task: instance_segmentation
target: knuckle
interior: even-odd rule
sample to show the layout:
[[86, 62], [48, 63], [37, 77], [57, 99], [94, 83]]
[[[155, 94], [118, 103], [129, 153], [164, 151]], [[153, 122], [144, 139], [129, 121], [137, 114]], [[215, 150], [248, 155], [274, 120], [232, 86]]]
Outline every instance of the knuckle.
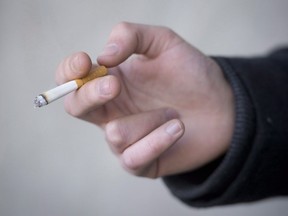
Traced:
[[[138, 151], [129, 148], [122, 153], [121, 157], [122, 161], [122, 165], [126, 171], [127, 170], [130, 173], [136, 176], [138, 176], [150, 178], [157, 178], [157, 169], [153, 171], [153, 165], [155, 165], [155, 161], [159, 156], [159, 149], [153, 145], [149, 145], [151, 144], [147, 142], [146, 149], [142, 149], [141, 153]], [[146, 153], [141, 154], [143, 150]]]
[[152, 179], [155, 179], [159, 177], [157, 169], [158, 168], [152, 165], [155, 165], [152, 161], [150, 165], [140, 160], [132, 154], [123, 154], [122, 157], [122, 167], [131, 174], [132, 174], [139, 177], [144, 177]]
[[162, 27], [162, 31], [167, 35], [172, 37], [176, 36], [176, 33], [171, 29], [167, 27]]
[[142, 167], [141, 165], [133, 155], [134, 154], [129, 154], [124, 152], [122, 156], [122, 165], [124, 168], [126, 170], [136, 176], [142, 176], [142, 172], [140, 172], [140, 171]]
[[114, 29], [123, 31], [126, 32], [124, 31], [129, 31], [131, 28], [132, 24], [128, 22], [123, 21], [121, 22], [120, 22], [116, 25]]
[[161, 30], [161, 34], [160, 32], [159, 37], [161, 37], [163, 41], [169, 41], [169, 43], [174, 42], [176, 43], [184, 41], [179, 37], [180, 36], [171, 29], [167, 27], [160, 27], [162, 28]]
[[135, 24], [134, 24], [127, 22], [120, 22], [113, 28], [112, 33], [112, 39], [113, 37], [115, 41], [116, 40], [121, 43], [121, 42], [124, 43], [124, 38], [125, 40], [125, 41], [129, 41], [133, 40], [136, 34]]
[[111, 148], [120, 153], [122, 152], [125, 144], [125, 141], [126, 133], [124, 128], [123, 125], [121, 125], [119, 121], [115, 120], [114, 121], [108, 122], [105, 128], [106, 135], [106, 139], [109, 144], [110, 144]]

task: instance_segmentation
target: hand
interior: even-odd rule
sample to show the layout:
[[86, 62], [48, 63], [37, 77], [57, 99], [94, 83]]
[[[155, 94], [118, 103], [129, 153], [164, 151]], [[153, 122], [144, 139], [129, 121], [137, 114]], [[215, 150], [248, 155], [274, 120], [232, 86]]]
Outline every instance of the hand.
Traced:
[[[98, 64], [108, 66], [110, 75], [89, 82], [80, 89], [67, 96], [65, 100], [65, 107], [67, 112], [74, 116], [100, 126], [104, 129], [107, 141], [112, 150], [118, 157], [124, 168], [135, 175], [153, 178], [189, 171], [200, 167], [215, 159], [225, 153], [231, 140], [234, 123], [234, 100], [231, 88], [218, 65], [211, 59], [186, 42], [175, 33], [168, 28], [126, 23], [121, 23], [114, 28], [109, 38], [108, 44], [97, 60]], [[76, 53], [63, 61], [57, 69], [56, 80], [59, 84], [69, 80], [85, 76], [93, 66], [90, 59], [86, 53]]]

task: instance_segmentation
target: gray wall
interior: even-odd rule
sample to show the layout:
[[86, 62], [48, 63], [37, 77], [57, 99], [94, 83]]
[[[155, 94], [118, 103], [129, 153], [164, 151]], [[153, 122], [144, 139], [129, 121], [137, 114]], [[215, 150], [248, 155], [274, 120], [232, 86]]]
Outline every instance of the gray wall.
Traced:
[[82, 50], [88, 52], [94, 60], [102, 49], [113, 26], [121, 21], [127, 21], [168, 26], [176, 31], [187, 40], [206, 53], [216, 55], [243, 55], [248, 56], [265, 53], [271, 48], [288, 42], [288, 0], [244, 0], [240, 1], [222, 0], [182, 0], [123, 0], [119, 1], [105, 0], [0, 0], [0, 69], [1, 73], [0, 86], [0, 138], [0, 216], [50, 216], [135, 215], [139, 216], [156, 215], [172, 216], [176, 215], [215, 216], [226, 215], [241, 216], [245, 215], [278, 216], [287, 215], [288, 205], [287, 199], [272, 199], [248, 205], [244, 204], [226, 207], [199, 210], [187, 207], [171, 196], [160, 180], [150, 180], [131, 176], [124, 172], [106, 145], [101, 131], [94, 126], [70, 117], [64, 112], [62, 101], [58, 101], [42, 109], [34, 109], [32, 102], [36, 94], [54, 86], [54, 72], [57, 65], [62, 58], [76, 51]]

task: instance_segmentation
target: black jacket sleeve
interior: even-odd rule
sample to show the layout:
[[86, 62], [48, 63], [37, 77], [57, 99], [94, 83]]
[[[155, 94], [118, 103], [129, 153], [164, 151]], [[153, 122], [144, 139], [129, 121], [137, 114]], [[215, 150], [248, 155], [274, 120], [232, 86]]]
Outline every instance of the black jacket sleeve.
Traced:
[[163, 177], [164, 181], [172, 193], [181, 200], [189, 205], [197, 207], [204, 207], [254, 201], [275, 196], [284, 196], [288, 195], [288, 48], [276, 51], [265, 57], [249, 58], [232, 58], [216, 57], [215, 59], [219, 64], [231, 85], [235, 96], [236, 118], [234, 133], [230, 147], [228, 151], [224, 156], [197, 170], [187, 173], [171, 176]]

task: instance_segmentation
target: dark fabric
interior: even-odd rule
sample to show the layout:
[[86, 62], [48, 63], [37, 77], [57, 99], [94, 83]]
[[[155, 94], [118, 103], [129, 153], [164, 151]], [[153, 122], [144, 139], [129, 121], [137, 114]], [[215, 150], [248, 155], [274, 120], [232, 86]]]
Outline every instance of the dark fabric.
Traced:
[[269, 56], [253, 58], [228, 58], [220, 57], [214, 58], [219, 64], [231, 85], [235, 96], [236, 118], [233, 138], [229, 150], [224, 156], [197, 170], [187, 173], [171, 176], [164, 177], [163, 180], [173, 194], [181, 200], [189, 205], [197, 207], [204, 207], [254, 201], [275, 196], [288, 195], [288, 48], [274, 52]]

